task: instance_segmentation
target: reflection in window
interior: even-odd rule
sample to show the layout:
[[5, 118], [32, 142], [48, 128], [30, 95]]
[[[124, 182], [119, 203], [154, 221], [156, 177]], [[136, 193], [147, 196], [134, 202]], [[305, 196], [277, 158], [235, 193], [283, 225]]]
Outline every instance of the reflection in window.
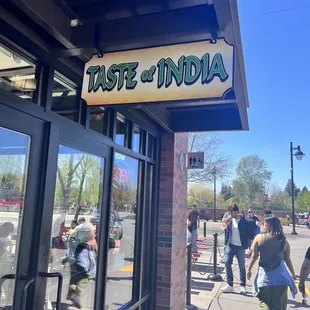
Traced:
[[33, 102], [35, 97], [34, 94], [37, 87], [37, 83], [35, 75], [36, 68], [35, 65], [30, 63], [11, 51], [0, 44], [0, 89], [4, 91], [10, 92], [19, 97], [26, 100]]
[[127, 125], [125, 120], [122, 115], [118, 114], [116, 122], [116, 133], [115, 142], [120, 145], [125, 146], [125, 144], [127, 136]]
[[[27, 170], [30, 142], [30, 137], [22, 134], [5, 129], [0, 127], [0, 267], [0, 278], [5, 274], [15, 274], [18, 252], [23, 211], [25, 192]], [[15, 280], [8, 280], [3, 283], [1, 294], [1, 307], [12, 306]]]
[[[54, 76], [54, 81], [52, 95], [52, 99], [51, 110], [69, 119], [75, 120], [74, 116], [77, 112], [76, 99], [76, 91], [73, 85], [70, 85], [68, 81], [59, 74], [57, 72]], [[73, 115], [73, 119], [67, 115]]]
[[104, 132], [104, 109], [102, 108], [97, 108], [93, 109], [94, 108], [90, 109], [89, 122], [89, 128], [99, 133], [103, 134]]
[[140, 128], [136, 126], [134, 127], [133, 142], [133, 151], [138, 152], [140, 151]]
[[[64, 278], [62, 297], [65, 303], [72, 303], [76, 308], [82, 307], [86, 309], [93, 309], [94, 305], [94, 300], [96, 280], [97, 254], [97, 244], [100, 226], [101, 202], [102, 199], [104, 159], [61, 145], [59, 149], [57, 173], [57, 178], [54, 207], [51, 245], [52, 261], [49, 268], [50, 272], [61, 272]], [[57, 286], [54, 280], [49, 282], [47, 293], [47, 298], [50, 302], [56, 300]]]
[[112, 195], [113, 201], [111, 215], [111, 235], [114, 241], [113, 246], [109, 251], [108, 266], [108, 281], [106, 287], [106, 304], [109, 309], [117, 309], [132, 299], [134, 250], [135, 240], [137, 205], [137, 193], [138, 171], [138, 160], [132, 158], [118, 153], [117, 152], [114, 159], [113, 178], [113, 184]]

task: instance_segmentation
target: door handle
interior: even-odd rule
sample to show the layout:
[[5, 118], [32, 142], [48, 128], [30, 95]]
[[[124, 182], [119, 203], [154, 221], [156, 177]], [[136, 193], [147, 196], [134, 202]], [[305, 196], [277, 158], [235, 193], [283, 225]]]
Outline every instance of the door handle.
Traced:
[[32, 279], [28, 280], [23, 290], [22, 297], [22, 310], [25, 310], [26, 309], [27, 299], [27, 295], [29, 286], [33, 283], [34, 283], [35, 279], [33, 277]]
[[39, 272], [39, 276], [41, 277], [50, 278], [58, 278], [57, 296], [56, 304], [56, 308], [57, 310], [61, 310], [61, 298], [63, 282], [63, 278], [62, 274], [58, 272], [52, 273], [43, 272]]

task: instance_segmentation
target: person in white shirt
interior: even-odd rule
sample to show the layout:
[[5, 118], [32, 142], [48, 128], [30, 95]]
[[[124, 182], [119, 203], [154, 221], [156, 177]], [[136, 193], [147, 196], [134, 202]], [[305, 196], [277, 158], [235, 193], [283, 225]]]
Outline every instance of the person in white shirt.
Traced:
[[227, 224], [225, 231], [225, 244], [226, 248], [225, 253], [225, 263], [227, 279], [227, 284], [222, 290], [223, 293], [230, 293], [234, 292], [233, 284], [234, 282], [232, 267], [233, 259], [236, 255], [238, 261], [240, 278], [240, 294], [246, 294], [246, 280], [245, 257], [245, 251], [248, 247], [249, 241], [249, 234], [247, 224], [247, 222], [244, 217], [240, 217], [238, 205], [234, 205], [232, 209], [231, 216]]

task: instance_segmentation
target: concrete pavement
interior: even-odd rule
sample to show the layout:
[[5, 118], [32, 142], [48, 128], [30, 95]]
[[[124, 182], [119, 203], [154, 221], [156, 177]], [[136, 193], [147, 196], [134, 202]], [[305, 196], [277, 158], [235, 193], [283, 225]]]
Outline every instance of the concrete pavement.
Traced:
[[[191, 292], [192, 300], [192, 304], [196, 306], [201, 310], [238, 310], [243, 308], [246, 302], [246, 309], [251, 310], [258, 309], [258, 300], [252, 296], [252, 282], [247, 284], [247, 295], [245, 296], [239, 294], [238, 278], [239, 280], [238, 266], [235, 260], [233, 269], [236, 282], [234, 294], [221, 294], [221, 288], [226, 284], [225, 282], [215, 283], [207, 280], [208, 274], [212, 272], [212, 265], [209, 266], [213, 241], [213, 232], [221, 232], [219, 223], [207, 222], [207, 240], [203, 246], [211, 248], [207, 250], [199, 250], [202, 254], [197, 263], [193, 266], [192, 277], [192, 288]], [[285, 234], [291, 246], [291, 255], [296, 275], [299, 275], [301, 266], [307, 249], [309, 245], [310, 234], [310, 230], [303, 228], [297, 229], [298, 235], [294, 236], [290, 235], [291, 227], [284, 227]], [[310, 309], [310, 307], [301, 304], [302, 299], [301, 294], [297, 295], [295, 301], [289, 292], [288, 309]], [[224, 265], [221, 261], [221, 256], [218, 252], [218, 272], [225, 280], [225, 270]], [[222, 233], [219, 237], [220, 251], [223, 252], [224, 237]], [[200, 227], [199, 236], [203, 235], [202, 227]], [[253, 269], [253, 280], [256, 271]], [[247, 255], [246, 262], [250, 259]], [[309, 285], [310, 287], [310, 278]]]

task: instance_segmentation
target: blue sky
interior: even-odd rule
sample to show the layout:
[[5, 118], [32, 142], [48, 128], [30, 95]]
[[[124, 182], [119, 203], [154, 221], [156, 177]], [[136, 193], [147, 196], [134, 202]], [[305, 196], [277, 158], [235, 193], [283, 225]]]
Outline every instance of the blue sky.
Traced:
[[310, 189], [310, 98], [309, 94], [310, 86], [310, 0], [238, 0], [239, 13], [242, 36], [244, 57], [250, 106], [248, 113], [250, 128], [250, 132], [230, 132], [219, 134], [223, 139], [223, 145], [220, 150], [232, 155], [236, 163], [244, 156], [256, 154], [267, 161], [270, 169], [273, 173], [273, 180], [283, 188], [290, 177], [290, 163], [289, 144], [291, 140], [296, 145], [300, 144], [303, 152], [307, 154], [301, 162], [294, 160], [295, 182], [300, 187], [305, 185]]

